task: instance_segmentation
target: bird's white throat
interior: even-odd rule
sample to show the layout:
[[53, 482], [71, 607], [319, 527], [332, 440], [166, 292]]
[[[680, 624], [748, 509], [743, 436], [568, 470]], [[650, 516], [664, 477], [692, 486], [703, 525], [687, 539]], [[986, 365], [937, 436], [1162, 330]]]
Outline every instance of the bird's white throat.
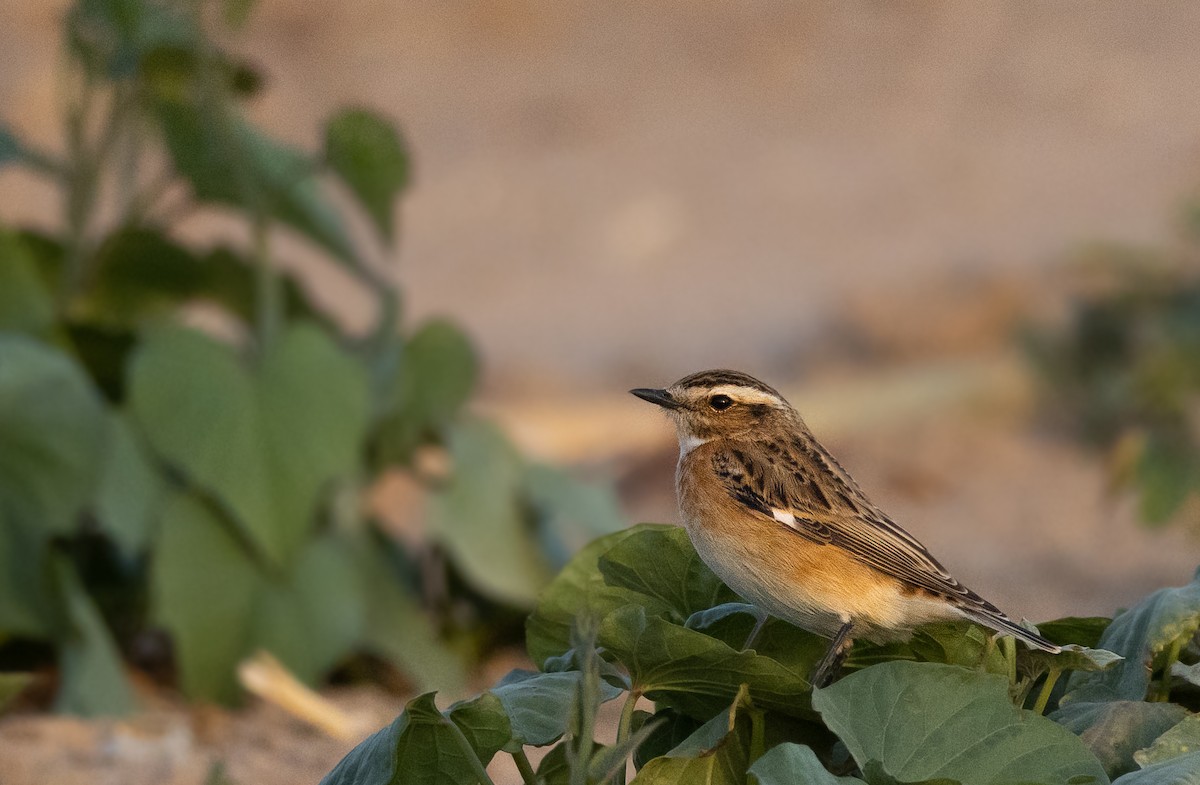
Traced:
[[708, 441], [708, 439], [703, 439], [691, 434], [680, 434], [679, 438], [680, 458], [681, 460], [689, 454], [692, 450]]

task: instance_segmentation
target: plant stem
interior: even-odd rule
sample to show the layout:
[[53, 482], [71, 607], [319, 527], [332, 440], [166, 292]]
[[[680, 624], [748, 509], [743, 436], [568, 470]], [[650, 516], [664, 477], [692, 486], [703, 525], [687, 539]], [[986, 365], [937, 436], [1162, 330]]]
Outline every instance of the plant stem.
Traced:
[[765, 753], [765, 716], [763, 711], [759, 709], [751, 709], [749, 713], [751, 724], [751, 736], [749, 754], [749, 758], [750, 764], [754, 762]]
[[270, 263], [268, 222], [266, 216], [259, 212], [254, 215], [253, 230], [254, 261], [256, 276], [256, 311], [257, 333], [260, 351], [266, 353], [277, 337], [283, 323], [282, 282], [279, 274]]
[[1001, 643], [1006, 661], [1009, 681], [1011, 686], [1015, 686], [1017, 682], [1016, 653], [1016, 646], [1015, 639], [1005, 635]]
[[1051, 669], [1047, 675], [1044, 683], [1033, 708], [1033, 710], [1039, 714], [1044, 714], [1047, 705], [1052, 692], [1062, 672], [1061, 669]]
[[[627, 697], [623, 705], [619, 721], [616, 743], [618, 747], [625, 743], [630, 736], [633, 717], [636, 705], [641, 695], [640, 691], [632, 690], [627, 693]], [[627, 762], [621, 764], [621, 782], [625, 782], [627, 778], [628, 767]]]
[[536, 776], [535, 771], [528, 757], [523, 748], [511, 753], [514, 760], [520, 773], [524, 785], [536, 785]]
[[445, 725], [449, 728], [472, 769], [480, 785], [495, 785], [478, 756], [458, 725], [448, 718], [443, 718]]

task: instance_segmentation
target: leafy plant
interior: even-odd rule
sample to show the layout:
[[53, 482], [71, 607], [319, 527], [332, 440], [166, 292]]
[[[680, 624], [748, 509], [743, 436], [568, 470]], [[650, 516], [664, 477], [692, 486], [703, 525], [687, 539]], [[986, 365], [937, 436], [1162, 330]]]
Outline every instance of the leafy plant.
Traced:
[[1142, 520], [1157, 526], [1190, 509], [1187, 518], [1195, 522], [1200, 496], [1200, 280], [1195, 263], [1195, 240], [1177, 255], [1151, 250], [1104, 246], [1093, 250], [1084, 261], [1100, 280], [1075, 303], [1068, 324], [1057, 331], [1046, 329], [1031, 335], [1027, 343], [1031, 357], [1047, 384], [1049, 407], [1063, 415], [1088, 442], [1112, 454], [1117, 483], [1137, 488]]
[[[525, 783], [691, 783], [731, 784], [939, 782], [967, 785], [1119, 783], [1123, 785], [1193, 783], [1200, 772], [1196, 715], [1200, 694], [1191, 676], [1200, 652], [1195, 642], [1200, 623], [1200, 572], [1189, 586], [1160, 591], [1112, 619], [1065, 619], [1041, 625], [1040, 632], [1067, 649], [1061, 656], [1025, 651], [965, 623], [926, 628], [907, 643], [884, 647], [856, 643], [847, 675], [825, 689], [814, 690], [805, 679], [827, 642], [773, 618], [751, 651], [742, 647], [754, 620], [698, 558], [682, 528], [643, 525], [602, 537], [580, 552], [547, 588], [527, 624], [528, 653], [543, 666], [538, 673], [514, 672], [489, 692], [439, 711], [430, 694], [418, 697], [394, 723], [355, 749], [323, 781], [323, 785], [378, 785], [397, 782], [490, 783], [485, 767], [497, 753], [513, 755]], [[600, 701], [624, 697], [615, 747], [594, 745], [591, 720]], [[538, 769], [530, 765], [526, 747], [550, 747]], [[625, 760], [631, 755], [637, 771], [630, 779]], [[652, 713], [638, 707], [642, 698], [652, 701]]]
[[[479, 620], [495, 606], [527, 608], [563, 558], [561, 543], [614, 528], [619, 518], [611, 494], [524, 459], [495, 427], [463, 411], [476, 385], [478, 361], [466, 335], [443, 319], [401, 328], [398, 290], [380, 270], [396, 237], [395, 202], [408, 181], [409, 155], [393, 123], [361, 107], [339, 112], [326, 125], [323, 148], [310, 153], [275, 139], [248, 119], [242, 104], [262, 87], [262, 77], [223, 44], [254, 4], [243, 0], [78, 0], [63, 21], [70, 66], [64, 116], [66, 151], [53, 154], [0, 126], [0, 166], [22, 165], [48, 178], [63, 191], [62, 229], [51, 233], [0, 228], [0, 667], [29, 667], [7, 642], [50, 641], [58, 658], [61, 707], [86, 713], [123, 711], [133, 704], [122, 661], [158, 630], [169, 632], [180, 687], [194, 699], [236, 700], [235, 664], [258, 649], [268, 649], [303, 679], [315, 683], [356, 652], [393, 662], [420, 685], [456, 689], [462, 685], [466, 634], [451, 648], [443, 640], [456, 630], [446, 599], [421, 592], [421, 586], [451, 585], [455, 619]], [[305, 286], [276, 264], [273, 239], [279, 230], [293, 233], [354, 279], [374, 298], [376, 322], [367, 335], [349, 335], [315, 305]], [[427, 487], [431, 522], [427, 543], [402, 545], [371, 517], [366, 494], [383, 477], [400, 470]], [[246, 243], [182, 241], [180, 222], [205, 209], [231, 214], [245, 226]], [[219, 330], [199, 331], [182, 319], [201, 305], [219, 314]], [[358, 210], [374, 237], [350, 233], [338, 204]]]

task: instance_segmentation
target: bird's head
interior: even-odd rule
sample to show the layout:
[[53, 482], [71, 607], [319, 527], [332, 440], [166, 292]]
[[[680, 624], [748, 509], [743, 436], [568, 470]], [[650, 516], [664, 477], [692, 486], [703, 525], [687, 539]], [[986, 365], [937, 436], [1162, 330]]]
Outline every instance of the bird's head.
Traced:
[[775, 389], [744, 373], [725, 370], [714, 370], [692, 374], [663, 389], [639, 388], [630, 391], [633, 395], [662, 407], [676, 424], [681, 446], [685, 453], [698, 444], [718, 438], [735, 438], [771, 430], [776, 427], [795, 423], [798, 417], [790, 405]]

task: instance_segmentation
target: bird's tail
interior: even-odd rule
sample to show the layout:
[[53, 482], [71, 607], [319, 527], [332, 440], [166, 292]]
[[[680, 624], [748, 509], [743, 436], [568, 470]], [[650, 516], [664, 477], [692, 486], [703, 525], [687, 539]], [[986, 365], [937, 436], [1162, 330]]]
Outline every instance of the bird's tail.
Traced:
[[1020, 626], [1005, 616], [973, 608], [961, 607], [957, 609], [968, 619], [1001, 633], [1011, 635], [1032, 647], [1056, 654], [1062, 652], [1062, 647]]

